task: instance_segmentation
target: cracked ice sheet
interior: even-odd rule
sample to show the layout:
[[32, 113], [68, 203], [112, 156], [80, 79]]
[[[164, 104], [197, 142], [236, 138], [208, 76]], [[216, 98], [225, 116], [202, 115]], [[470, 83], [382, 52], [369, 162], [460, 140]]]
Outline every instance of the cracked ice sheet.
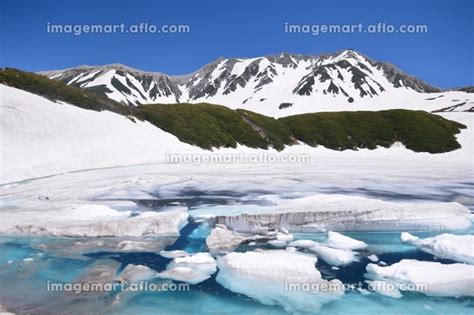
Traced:
[[159, 212], [146, 211], [132, 217], [131, 211], [118, 211], [103, 205], [89, 204], [76, 204], [65, 207], [52, 207], [39, 211], [31, 209], [2, 210], [3, 217], [0, 223], [0, 233], [8, 235], [35, 236], [85, 237], [145, 237], [168, 236], [178, 236], [180, 230], [187, 222], [188, 214], [185, 208], [178, 208], [173, 211]]
[[30, 212], [26, 219], [33, 221], [41, 212], [53, 209], [67, 208], [77, 204], [90, 203], [106, 206], [119, 212], [126, 211], [140, 212], [146, 210], [131, 201], [138, 199], [146, 199], [171, 198], [190, 190], [207, 193], [229, 199], [235, 205], [251, 203], [255, 201], [267, 204], [269, 210], [278, 202], [311, 196], [318, 193], [323, 194], [342, 193], [346, 195], [360, 195], [389, 200], [410, 200], [415, 199], [445, 201], [458, 200], [467, 205], [474, 205], [474, 196], [472, 192], [472, 165], [427, 161], [404, 161], [364, 159], [352, 159], [336, 158], [332, 159], [314, 158], [310, 164], [275, 164], [191, 165], [167, 164], [147, 165], [90, 170], [65, 174], [0, 186], [0, 209], [3, 213]]
[[470, 228], [472, 217], [468, 208], [456, 202], [397, 202], [353, 196], [330, 194], [314, 194], [316, 195], [295, 199], [282, 199], [271, 196], [266, 197], [276, 206], [240, 205], [216, 206], [191, 211], [191, 215], [196, 218], [213, 218], [217, 223], [222, 224], [236, 231], [247, 233], [258, 233], [264, 230], [269, 230], [285, 228], [292, 232], [317, 232], [329, 229], [341, 231], [361, 230], [370, 231], [397, 230], [452, 230]]

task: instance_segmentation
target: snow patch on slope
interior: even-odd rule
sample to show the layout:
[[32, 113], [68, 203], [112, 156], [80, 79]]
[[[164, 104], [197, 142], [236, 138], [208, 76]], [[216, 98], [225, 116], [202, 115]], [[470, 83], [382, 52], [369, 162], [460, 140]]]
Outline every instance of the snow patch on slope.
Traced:
[[149, 123], [136, 120], [134, 122], [126, 117], [106, 111], [100, 112], [82, 109], [68, 104], [59, 104], [42, 97], [17, 89], [0, 85], [0, 101], [1, 113], [0, 117], [1, 135], [0, 151], [1, 169], [1, 183], [84, 169], [164, 161], [166, 150], [190, 152], [199, 150], [191, 146], [180, 142], [175, 136], [165, 132]]

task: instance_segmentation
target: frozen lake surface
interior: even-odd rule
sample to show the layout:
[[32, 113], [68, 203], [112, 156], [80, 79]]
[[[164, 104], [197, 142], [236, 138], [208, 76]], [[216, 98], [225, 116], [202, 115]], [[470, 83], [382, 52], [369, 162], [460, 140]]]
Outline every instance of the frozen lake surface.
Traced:
[[[316, 270], [324, 281], [339, 280], [344, 284], [358, 287], [322, 304], [319, 312], [326, 314], [345, 314], [349, 308], [353, 314], [384, 313], [425, 314], [471, 314], [474, 304], [473, 296], [448, 297], [432, 296], [419, 292], [403, 292], [400, 299], [368, 290], [367, 265], [390, 266], [405, 259], [454, 265], [460, 262], [440, 257], [400, 240], [401, 231], [406, 231], [423, 239], [444, 233], [472, 235], [474, 230], [464, 223], [471, 220], [474, 207], [474, 188], [472, 164], [372, 159], [320, 159], [305, 164], [284, 165], [202, 165], [198, 166], [161, 164], [91, 170], [64, 174], [0, 186], [2, 219], [0, 225], [0, 281], [5, 289], [1, 290], [0, 301], [4, 308], [20, 313], [137, 313], [141, 314], [216, 313], [283, 314], [289, 312], [311, 311], [288, 291], [289, 303], [278, 303], [286, 298], [277, 292], [266, 292], [264, 297], [256, 297], [252, 292], [240, 293], [234, 283], [223, 283], [218, 271], [202, 282], [192, 285], [184, 292], [109, 292], [98, 294], [47, 291], [48, 282], [68, 283], [86, 279], [98, 279], [98, 264], [105, 281], [116, 281], [128, 265], [142, 265], [159, 274], [169, 270], [174, 255], [208, 252], [206, 240], [219, 216], [232, 217], [240, 214], [305, 213], [353, 209], [366, 210], [371, 207], [384, 217], [394, 216], [399, 225], [389, 230], [381, 230], [378, 214], [369, 213], [359, 217], [374, 226], [364, 225], [365, 229], [351, 230], [343, 220], [336, 226], [343, 235], [366, 243], [367, 247], [353, 251], [357, 259], [347, 265], [335, 266], [309, 248], [286, 249], [314, 257]], [[302, 231], [296, 226], [279, 226], [292, 234], [295, 240], [310, 240], [326, 248], [328, 234], [324, 228], [311, 226], [311, 232]], [[281, 250], [276, 248], [264, 239], [239, 244], [233, 251], [239, 253]], [[202, 265], [187, 263], [185, 269], [202, 272]], [[173, 280], [157, 277], [148, 280], [158, 284], [169, 283]], [[249, 261], [247, 268], [260, 268], [257, 262]], [[255, 278], [256, 288], [268, 280]], [[270, 275], [274, 285], [279, 282], [278, 274]], [[252, 226], [246, 220], [239, 228]], [[467, 280], [474, 281], [472, 274], [466, 274]], [[145, 272], [136, 275], [146, 276]]]

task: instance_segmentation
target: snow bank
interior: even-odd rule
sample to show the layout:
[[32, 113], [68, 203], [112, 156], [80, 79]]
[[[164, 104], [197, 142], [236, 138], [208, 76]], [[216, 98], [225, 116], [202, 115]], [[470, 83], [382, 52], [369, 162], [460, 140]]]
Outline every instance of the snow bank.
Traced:
[[328, 247], [321, 244], [317, 242], [309, 240], [298, 240], [287, 244], [291, 247], [297, 247], [306, 249], [311, 252], [312, 252], [327, 263], [334, 266], [339, 266], [346, 265], [358, 260], [358, 255], [354, 252], [349, 250], [339, 249]]
[[[279, 305], [289, 312], [316, 312], [323, 304], [340, 297], [344, 294], [343, 284], [338, 280], [327, 281], [321, 278], [320, 272], [316, 269], [315, 265], [317, 258], [299, 253], [294, 253], [283, 250], [266, 251], [239, 253], [230, 253], [218, 259], [219, 272], [216, 278], [217, 282], [233, 292], [247, 295], [263, 304], [272, 305]], [[304, 285], [311, 285], [314, 291], [304, 290]], [[315, 292], [316, 288], [320, 288], [319, 292]]]
[[[130, 211], [118, 211], [102, 205], [92, 204], [81, 204], [57, 209], [34, 211], [3, 211], [0, 223], [0, 233], [9, 235], [42, 236], [85, 237], [132, 237], [155, 236], [176, 236], [183, 225], [187, 224], [188, 213], [184, 207], [173, 211], [159, 212], [143, 212], [136, 216], [132, 216]], [[125, 247], [132, 245], [124, 243]]]
[[424, 251], [434, 255], [440, 258], [444, 258], [470, 264], [474, 264], [474, 235], [463, 235], [443, 234], [433, 237], [421, 239], [406, 232], [402, 232], [401, 237], [402, 241], [417, 247]]
[[126, 117], [106, 111], [100, 112], [82, 109], [65, 103], [60, 104], [28, 92], [0, 84], [0, 127], [1, 131], [0, 156], [2, 167], [0, 183], [3, 183], [77, 170], [164, 161], [166, 150], [189, 152], [196, 149], [179, 141], [176, 137], [146, 122], [138, 121], [134, 122]]
[[327, 241], [324, 243], [327, 245], [334, 248], [348, 250], [359, 250], [367, 248], [367, 244], [361, 241], [353, 239], [336, 232], [330, 231], [329, 230]]
[[[471, 215], [468, 208], [456, 202], [396, 202], [355, 196], [331, 194], [316, 194], [311, 196], [295, 199], [281, 199], [271, 200], [278, 205], [272, 207], [261, 207], [241, 205], [230, 214], [225, 214], [229, 207], [221, 206], [217, 208], [214, 219], [216, 223], [225, 225], [235, 231], [247, 233], [260, 233], [264, 230], [275, 230], [284, 227], [293, 232], [315, 232], [328, 230], [339, 231], [363, 230], [376, 231], [425, 230], [450, 230], [467, 228], [471, 226]], [[212, 216], [212, 207], [206, 215]]]
[[474, 266], [465, 264], [443, 264], [436, 262], [429, 262], [413, 260], [404, 260], [389, 266], [383, 267], [373, 264], [368, 264], [366, 277], [370, 279], [379, 280], [392, 285], [401, 291], [417, 291], [432, 296], [449, 297], [474, 296]]

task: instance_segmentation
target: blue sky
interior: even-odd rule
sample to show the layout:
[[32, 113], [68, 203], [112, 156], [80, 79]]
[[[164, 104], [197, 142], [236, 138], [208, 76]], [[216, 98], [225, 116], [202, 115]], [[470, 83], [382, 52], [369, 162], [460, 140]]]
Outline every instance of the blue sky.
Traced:
[[[286, 51], [307, 54], [317, 54], [351, 48], [359, 51], [377, 60], [389, 61], [403, 70], [439, 87], [448, 87], [473, 85], [473, 42], [473, 0], [436, 0], [368, 1], [252, 0], [233, 1], [224, 0], [124, 1], [75, 0], [69, 1], [47, 0], [2, 0], [0, 4], [1, 12], [1, 38], [0, 65], [31, 71], [59, 69], [86, 64], [93, 65], [120, 63], [139, 69], [175, 74], [183, 74], [191, 72], [219, 57], [253, 57]], [[58, 24], [97, 24], [120, 23], [133, 24], [143, 22], [160, 25], [165, 24], [188, 24], [191, 28], [190, 34], [89, 34], [78, 36], [67, 34], [48, 34], [45, 27], [48, 22]], [[428, 34], [322, 34], [315, 36], [308, 34], [284, 34], [284, 22], [299, 24], [375, 24], [381, 22], [394, 25], [407, 24], [428, 24]]]

